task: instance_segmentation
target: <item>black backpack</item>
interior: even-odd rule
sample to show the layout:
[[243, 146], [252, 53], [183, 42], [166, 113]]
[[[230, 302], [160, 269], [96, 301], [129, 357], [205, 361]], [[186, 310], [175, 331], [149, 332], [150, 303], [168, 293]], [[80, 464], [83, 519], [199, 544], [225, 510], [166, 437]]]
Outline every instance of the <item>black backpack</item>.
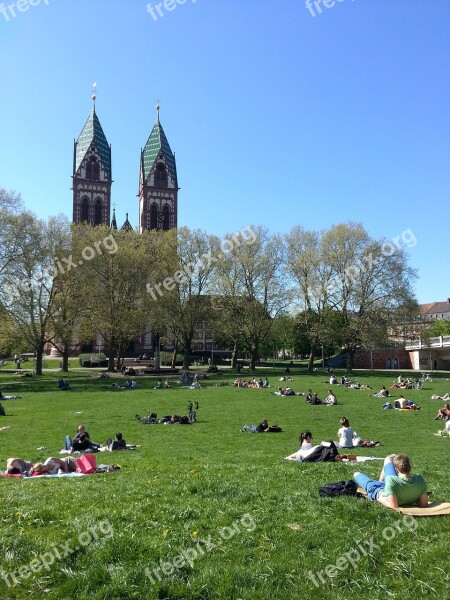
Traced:
[[358, 486], [356, 482], [352, 480], [348, 480], [335, 483], [330, 483], [323, 486], [318, 489], [318, 492], [321, 497], [352, 496], [356, 496], [357, 492]]
[[302, 462], [327, 462], [334, 461], [339, 454], [338, 450], [335, 445], [333, 441], [324, 443], [327, 445], [322, 444], [315, 448], [313, 452], [303, 459], [302, 458]]

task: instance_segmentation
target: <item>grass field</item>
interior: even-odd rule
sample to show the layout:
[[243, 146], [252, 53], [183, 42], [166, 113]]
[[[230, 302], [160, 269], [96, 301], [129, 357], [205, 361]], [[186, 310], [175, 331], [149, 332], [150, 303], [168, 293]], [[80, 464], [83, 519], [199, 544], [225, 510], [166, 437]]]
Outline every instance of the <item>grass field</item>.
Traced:
[[[221, 374], [206, 382], [202, 390], [154, 390], [155, 379], [139, 378], [139, 390], [111, 392], [111, 380], [101, 380], [83, 372], [69, 374], [72, 391], [58, 392], [55, 372], [35, 380], [0, 373], [0, 386], [8, 386], [23, 399], [3, 402], [8, 416], [0, 418], [0, 425], [13, 427], [0, 433], [0, 461], [16, 456], [35, 461], [58, 455], [66, 434], [74, 434], [79, 423], [84, 423], [94, 441], [103, 442], [119, 430], [128, 442], [142, 445], [136, 451], [97, 454], [97, 463], [119, 464], [121, 471], [70, 479], [20, 480], [1, 478], [0, 599], [48, 598], [52, 600], [201, 599], [253, 600], [391, 598], [449, 598], [449, 549], [450, 517], [413, 519], [364, 500], [353, 498], [321, 499], [316, 488], [326, 483], [352, 478], [354, 464], [299, 464], [282, 458], [298, 449], [299, 432], [310, 428], [316, 441], [335, 439], [340, 417], [345, 415], [362, 438], [382, 440], [383, 447], [357, 450], [358, 454], [379, 456], [402, 451], [409, 453], [414, 469], [425, 477], [434, 499], [450, 501], [449, 468], [450, 440], [432, 436], [443, 424], [433, 419], [442, 402], [430, 399], [432, 394], [450, 392], [449, 379], [426, 384], [423, 390], [404, 393], [422, 406], [421, 412], [383, 411], [384, 400], [370, 397], [368, 392], [336, 387], [338, 407], [308, 406], [302, 397], [279, 398], [271, 394], [281, 371], [263, 370], [257, 376], [268, 374], [272, 391], [213, 386], [219, 381], [231, 381], [236, 376]], [[159, 415], [186, 414], [188, 400], [199, 401], [198, 422], [191, 426], [140, 425], [133, 416], [154, 410]], [[309, 375], [294, 371], [292, 387], [298, 392], [313, 388], [323, 397], [329, 387], [326, 374]], [[257, 424], [264, 418], [283, 427], [282, 434], [239, 433], [243, 424]], [[376, 388], [392, 384], [396, 373], [357, 373], [357, 379]], [[364, 463], [366, 473], [378, 478], [381, 460]]]

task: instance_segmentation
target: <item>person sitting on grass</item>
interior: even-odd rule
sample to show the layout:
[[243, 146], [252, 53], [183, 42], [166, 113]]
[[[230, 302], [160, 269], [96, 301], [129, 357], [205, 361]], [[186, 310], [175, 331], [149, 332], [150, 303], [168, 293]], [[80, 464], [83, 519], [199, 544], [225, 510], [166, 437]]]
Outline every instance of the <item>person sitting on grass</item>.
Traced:
[[310, 404], [313, 405], [320, 405], [322, 404], [322, 400], [318, 397], [317, 393], [314, 393], [311, 400]]
[[307, 457], [316, 447], [313, 443], [313, 437], [310, 431], [301, 432], [299, 437], [300, 449], [286, 458], [288, 460], [295, 460], [300, 461]]
[[113, 451], [122, 450], [126, 450], [127, 448], [125, 440], [124, 440], [121, 432], [117, 432], [115, 436], [115, 440], [109, 439], [108, 438], [107, 444], [108, 450]]
[[439, 409], [437, 415], [434, 420], [438, 420], [449, 421], [450, 419], [450, 405], [447, 403], [443, 408]]
[[412, 475], [410, 461], [408, 455], [401, 453], [393, 456], [389, 456], [385, 459], [383, 468], [378, 481], [373, 480], [366, 475], [360, 472], [354, 472], [354, 478], [357, 484], [366, 491], [369, 499], [373, 501], [377, 501], [387, 507], [394, 508], [411, 504], [415, 504], [419, 507], [424, 508], [428, 507], [427, 485], [424, 479], [421, 475]]
[[389, 396], [389, 392], [386, 388], [385, 386], [382, 386], [380, 390], [375, 394], [374, 395], [374, 396], [381, 397], [387, 397]]
[[350, 426], [349, 421], [347, 417], [342, 417], [340, 420], [341, 427], [338, 431], [339, 441], [335, 444], [339, 448], [368, 447], [380, 446], [382, 442], [378, 441], [374, 441], [362, 440], [358, 435]]
[[333, 393], [331, 389], [329, 391], [328, 389], [328, 394], [324, 402], [325, 405], [336, 405], [337, 403], [337, 398], [335, 394]]
[[80, 424], [77, 429], [77, 433], [72, 441], [68, 435], [66, 438], [66, 449], [69, 450], [69, 453], [78, 452], [82, 452], [88, 450], [95, 452], [99, 450], [100, 445], [92, 442], [90, 438], [89, 434], [86, 430], [84, 425]]
[[448, 420], [445, 425], [445, 429], [435, 434], [437, 436], [439, 436], [450, 437], [450, 420]]
[[70, 390], [70, 386], [68, 381], [61, 378], [59, 378], [58, 381], [58, 385], [59, 389], [65, 391]]

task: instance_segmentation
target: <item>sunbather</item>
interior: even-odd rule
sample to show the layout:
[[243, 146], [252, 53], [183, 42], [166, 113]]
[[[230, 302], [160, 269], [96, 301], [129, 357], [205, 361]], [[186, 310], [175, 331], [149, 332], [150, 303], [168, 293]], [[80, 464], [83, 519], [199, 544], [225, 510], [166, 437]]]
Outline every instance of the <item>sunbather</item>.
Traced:
[[328, 394], [324, 402], [324, 404], [329, 405], [336, 405], [337, 403], [337, 399], [336, 395], [331, 391], [333, 390], [328, 390]]
[[431, 398], [436, 400], [449, 401], [450, 399], [450, 394], [447, 393], [443, 395], [445, 396], [434, 395], [433, 394]]
[[401, 453], [393, 457], [390, 456], [385, 459], [384, 465], [378, 481], [370, 479], [368, 476], [360, 472], [354, 472], [354, 478], [357, 484], [366, 491], [369, 499], [373, 501], [377, 501], [390, 508], [395, 508], [410, 504], [415, 504], [423, 509], [428, 506], [427, 486], [424, 478], [420, 475], [412, 475], [409, 457], [405, 454]]
[[400, 409], [407, 410], [420, 410], [420, 406], [411, 401], [406, 400], [402, 395], [397, 399], [396, 404], [398, 401], [399, 407]]
[[375, 394], [373, 394], [373, 396], [380, 397], [388, 397], [389, 395], [389, 391], [384, 387], [386, 386], [382, 386], [380, 390]]
[[374, 441], [362, 440], [360, 436], [355, 432], [353, 430], [350, 426], [348, 418], [342, 417], [340, 420], [341, 427], [338, 431], [339, 441], [335, 444], [339, 448], [368, 447], [380, 446], [382, 442]]
[[288, 460], [295, 460], [300, 461], [307, 457], [316, 447], [313, 443], [313, 437], [311, 431], [301, 432], [299, 437], [300, 449], [286, 458]]
[[33, 467], [33, 463], [19, 458], [9, 458], [6, 462], [6, 473], [10, 475], [15, 474], [23, 474], [23, 472], [28, 471]]
[[450, 420], [450, 405], [447, 403], [443, 408], [439, 409], [437, 415], [434, 420], [441, 420], [446, 421]]

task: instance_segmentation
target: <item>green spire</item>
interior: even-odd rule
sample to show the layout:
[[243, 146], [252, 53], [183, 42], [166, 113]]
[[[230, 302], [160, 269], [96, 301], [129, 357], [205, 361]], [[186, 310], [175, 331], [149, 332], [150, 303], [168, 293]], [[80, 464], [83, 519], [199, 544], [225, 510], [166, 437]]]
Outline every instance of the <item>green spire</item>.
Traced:
[[103, 166], [109, 178], [111, 178], [111, 149], [96, 113], [94, 104], [92, 111], [88, 118], [78, 139], [75, 144], [76, 148], [75, 159], [75, 172], [77, 172], [86, 155], [89, 148], [94, 141], [96, 148], [100, 155]]
[[161, 153], [164, 156], [169, 172], [175, 186], [177, 186], [177, 176], [175, 158], [171, 149], [164, 131], [159, 119], [159, 106], [157, 106], [157, 120], [154, 126], [142, 153], [142, 160], [144, 180], [147, 180], [156, 160]]

